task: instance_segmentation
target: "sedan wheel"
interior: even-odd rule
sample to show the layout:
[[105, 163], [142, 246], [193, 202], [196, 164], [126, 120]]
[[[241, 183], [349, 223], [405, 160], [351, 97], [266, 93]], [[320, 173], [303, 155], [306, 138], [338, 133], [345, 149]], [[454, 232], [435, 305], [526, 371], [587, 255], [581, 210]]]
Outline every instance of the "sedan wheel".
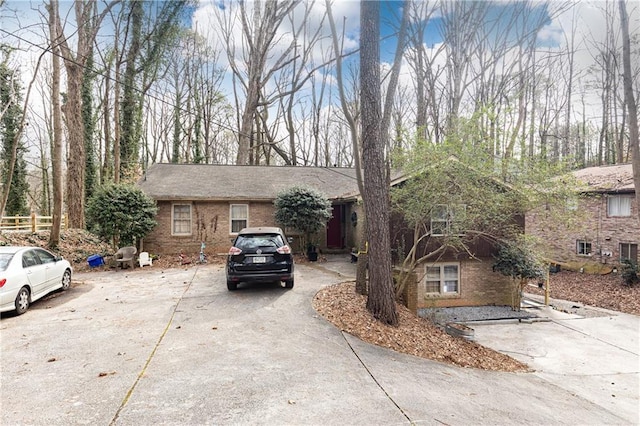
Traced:
[[30, 294], [29, 290], [24, 286], [19, 292], [16, 298], [15, 303], [15, 310], [18, 315], [25, 313], [28, 309], [30, 304]]
[[66, 290], [70, 287], [71, 283], [71, 273], [69, 270], [65, 270], [65, 271], [62, 278], [62, 290]]

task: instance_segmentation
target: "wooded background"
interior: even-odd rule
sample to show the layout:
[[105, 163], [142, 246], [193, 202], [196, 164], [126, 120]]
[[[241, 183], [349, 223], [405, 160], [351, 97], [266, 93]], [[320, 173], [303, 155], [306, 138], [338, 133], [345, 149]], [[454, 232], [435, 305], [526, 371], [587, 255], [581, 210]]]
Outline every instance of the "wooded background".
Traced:
[[[3, 205], [5, 214], [54, 214], [56, 200], [68, 214], [70, 227], [83, 227], [85, 201], [101, 183], [135, 181], [152, 162], [337, 166], [357, 166], [360, 136], [359, 34], [356, 2], [268, 1], [202, 3], [186, 1], [149, 2], [125, 0], [61, 2], [54, 0], [41, 3], [0, 1], [2, 27], [0, 71]], [[410, 151], [418, 144], [456, 143], [500, 160], [565, 162], [572, 168], [632, 161], [623, 84], [623, 37], [619, 2], [457, 1], [407, 1], [382, 3], [381, 59], [382, 99], [389, 93], [385, 145], [387, 161], [394, 150]], [[640, 53], [639, 6], [629, 1], [626, 14], [629, 24], [630, 63], [635, 99], [639, 94]], [[397, 90], [389, 90], [394, 62], [399, 68]], [[398, 33], [404, 21], [406, 32], [398, 44]]]

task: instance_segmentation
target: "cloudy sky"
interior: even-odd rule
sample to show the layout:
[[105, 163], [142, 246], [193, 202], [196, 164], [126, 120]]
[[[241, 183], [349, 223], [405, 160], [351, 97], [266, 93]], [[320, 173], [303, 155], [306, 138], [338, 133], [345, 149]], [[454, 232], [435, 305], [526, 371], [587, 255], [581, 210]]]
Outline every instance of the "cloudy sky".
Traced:
[[[537, 33], [540, 48], [546, 51], [564, 48], [572, 33], [575, 33], [576, 65], [578, 74], [594, 63], [595, 47], [604, 41], [606, 34], [605, 15], [607, 8], [617, 10], [617, 1], [592, 1], [586, 0], [569, 2], [554, 0], [547, 2], [531, 0], [532, 7], [544, 10], [548, 18], [542, 30]], [[14, 56], [15, 61], [22, 64], [22, 77], [26, 86], [33, 76], [35, 59], [46, 46], [46, 25], [45, 2], [32, 0], [6, 0], [0, 12], [0, 35], [2, 42], [21, 48]], [[232, 14], [237, 10], [237, 3], [227, 0], [200, 0], [185, 23], [189, 24], [193, 29], [206, 36], [212, 46], [222, 47], [220, 33], [216, 30], [220, 25], [219, 17], [221, 13]], [[279, 30], [279, 36], [284, 43], [290, 39], [293, 29], [297, 27], [303, 17], [304, 6], [311, 5], [311, 10], [305, 23], [311, 29], [319, 28], [322, 41], [315, 47], [314, 56], [316, 63], [321, 63], [330, 47], [330, 29], [324, 16], [326, 4], [324, 0], [305, 2], [296, 9], [296, 20], [284, 24]], [[332, 12], [339, 31], [345, 33], [344, 49], [348, 51], [357, 48], [359, 36], [359, 14], [360, 2], [353, 0], [333, 0]], [[382, 4], [382, 34], [384, 38], [381, 47], [382, 61], [391, 61], [395, 49], [394, 28], [388, 23], [401, 13], [402, 2], [385, 0]], [[73, 34], [75, 21], [71, 1], [60, 0], [61, 16], [66, 17], [65, 30], [66, 35]], [[435, 51], [441, 42], [438, 30], [439, 15], [435, 13], [425, 41]], [[630, 0], [626, 5], [631, 16], [630, 23], [632, 33], [638, 33], [640, 25], [640, 2]], [[233, 22], [233, 33], [238, 46], [235, 55], [241, 55], [242, 46], [239, 19]], [[113, 36], [108, 18], [100, 35], [101, 39], [108, 42]], [[513, 6], [516, 2], [504, 0], [494, 1], [495, 10], [503, 10]], [[410, 68], [405, 64], [401, 83], [410, 86]], [[219, 67], [228, 70], [227, 59], [223, 53]], [[598, 105], [597, 93], [589, 102]], [[225, 91], [231, 96], [231, 87], [227, 85]], [[357, 61], [357, 54], [349, 60]]]

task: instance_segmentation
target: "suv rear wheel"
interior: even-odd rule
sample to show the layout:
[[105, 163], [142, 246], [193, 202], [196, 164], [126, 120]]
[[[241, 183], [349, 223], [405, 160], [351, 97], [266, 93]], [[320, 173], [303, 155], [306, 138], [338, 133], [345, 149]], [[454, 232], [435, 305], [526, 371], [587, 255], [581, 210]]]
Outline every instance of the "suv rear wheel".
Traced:
[[290, 289], [294, 287], [294, 280], [293, 279], [285, 281], [285, 288]]
[[237, 284], [238, 283], [227, 280], [227, 287], [229, 291], [235, 291], [237, 288]]

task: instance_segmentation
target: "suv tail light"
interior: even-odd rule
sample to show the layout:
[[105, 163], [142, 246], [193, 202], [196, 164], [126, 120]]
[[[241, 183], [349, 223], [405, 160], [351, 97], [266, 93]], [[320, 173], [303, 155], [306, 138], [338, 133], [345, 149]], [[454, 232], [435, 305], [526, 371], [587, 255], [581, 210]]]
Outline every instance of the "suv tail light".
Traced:
[[5, 278], [1, 278], [3, 279], [0, 279], [0, 288], [1, 288], [6, 284], [7, 280]]
[[232, 256], [238, 255], [242, 253], [242, 250], [236, 247], [231, 247], [228, 254]]
[[277, 248], [276, 252], [280, 254], [291, 254], [291, 250], [289, 246], [287, 245]]

